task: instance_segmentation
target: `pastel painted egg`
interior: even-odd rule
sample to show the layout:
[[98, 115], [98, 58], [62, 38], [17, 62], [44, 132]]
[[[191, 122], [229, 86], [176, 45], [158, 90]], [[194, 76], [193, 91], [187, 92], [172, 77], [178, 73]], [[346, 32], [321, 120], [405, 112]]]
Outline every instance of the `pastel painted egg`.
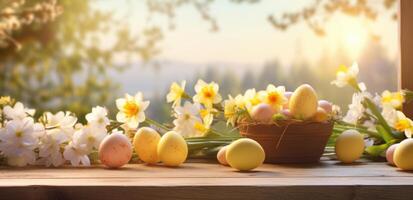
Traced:
[[392, 145], [387, 149], [386, 154], [386, 158], [387, 162], [391, 165], [395, 165], [394, 161], [393, 157], [394, 159], [394, 154], [396, 147], [397, 149], [398, 144], [394, 144]]
[[175, 167], [180, 165], [185, 162], [186, 158], [187, 158], [188, 150], [187, 144], [183, 137], [179, 134], [174, 131], [169, 131], [162, 136], [159, 142], [157, 149], [158, 156], [161, 162], [162, 162], [167, 166]]
[[281, 112], [281, 114], [287, 118], [287, 119], [292, 117], [291, 114], [290, 110], [288, 109], [283, 109]]
[[101, 163], [110, 168], [118, 168], [128, 163], [132, 156], [132, 146], [129, 140], [124, 134], [120, 133], [112, 133], [104, 138], [101, 143], [99, 147], [99, 150], [98, 155], [101, 162]]
[[399, 168], [403, 170], [413, 170], [413, 139], [409, 138], [410, 139], [406, 139], [399, 143], [399, 144], [396, 149], [395, 149], [393, 158], [394, 160], [395, 165]]
[[317, 111], [312, 118], [315, 122], [326, 122], [328, 119], [328, 115], [327, 113], [323, 108], [319, 107], [318, 106]]
[[228, 163], [231, 167], [241, 171], [246, 171], [254, 169], [260, 166], [264, 162], [265, 158], [265, 153], [263, 149], [259, 143], [254, 140], [247, 138], [243, 138], [237, 140], [233, 142], [227, 147], [226, 152], [226, 159]]
[[339, 160], [344, 163], [351, 163], [360, 158], [364, 151], [365, 144], [364, 141], [363, 137], [358, 131], [354, 130], [346, 130], [338, 136], [336, 140], [335, 149], [336, 155], [338, 159]]
[[153, 129], [148, 127], [143, 127], [138, 130], [135, 135], [133, 141], [133, 143], [135, 151], [141, 160], [146, 163], [153, 164], [154, 164], [160, 161], [159, 160], [157, 153], [157, 147], [161, 137], [159, 133]]
[[253, 107], [252, 111], [251, 112], [251, 116], [253, 120], [258, 122], [267, 123], [271, 121], [272, 120], [272, 116], [276, 113], [275, 112], [271, 107], [270, 105], [263, 103], [262, 103]]
[[325, 110], [328, 114], [332, 113], [332, 107], [333, 107], [332, 103], [328, 102], [330, 101], [323, 100], [319, 100], [318, 103], [318, 107], [320, 107]]
[[228, 165], [228, 163], [226, 159], [226, 152], [227, 146], [222, 147], [218, 152], [217, 155], [217, 159], [220, 164], [224, 165]]
[[289, 107], [290, 111], [294, 118], [304, 120], [310, 119], [317, 111], [318, 104], [318, 100], [317, 95], [315, 91], [311, 86], [307, 84], [303, 84], [296, 89], [292, 95], [289, 102]]

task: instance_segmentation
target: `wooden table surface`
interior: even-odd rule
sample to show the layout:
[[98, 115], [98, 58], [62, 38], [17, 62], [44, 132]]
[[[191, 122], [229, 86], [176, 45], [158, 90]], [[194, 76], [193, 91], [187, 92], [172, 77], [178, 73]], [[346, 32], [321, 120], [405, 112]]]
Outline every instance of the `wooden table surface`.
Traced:
[[343, 199], [413, 199], [413, 173], [400, 171], [384, 163], [376, 162], [363, 162], [352, 165], [345, 165], [339, 164], [335, 161], [323, 161], [318, 164], [306, 165], [274, 165], [266, 164], [252, 172], [237, 172], [230, 168], [213, 163], [197, 162], [192, 161], [178, 168], [170, 168], [162, 166], [148, 166], [144, 164], [130, 164], [123, 168], [115, 170], [106, 169], [101, 166], [78, 168], [69, 167], [57, 168], [10, 168], [4, 167], [0, 168], [0, 199], [97, 199], [101, 200], [108, 199], [236, 199], [332, 199], [338, 200]]

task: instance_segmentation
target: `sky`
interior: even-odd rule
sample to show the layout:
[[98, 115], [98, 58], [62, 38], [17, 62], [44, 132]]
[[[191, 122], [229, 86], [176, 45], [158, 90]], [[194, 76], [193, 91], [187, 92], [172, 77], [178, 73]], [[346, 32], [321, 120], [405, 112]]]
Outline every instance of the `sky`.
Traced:
[[[96, 9], [114, 12], [115, 17], [128, 24], [133, 32], [138, 33], [143, 27], [153, 24], [161, 25], [164, 31], [164, 39], [160, 44], [162, 52], [156, 59], [166, 61], [184, 63], [179, 70], [187, 73], [179, 78], [186, 78], [199, 69], [204, 67], [209, 63], [229, 63], [240, 66], [259, 66], [271, 60], [277, 60], [284, 66], [288, 66], [298, 60], [306, 60], [314, 65], [326, 51], [332, 51], [342, 48], [356, 62], [368, 39], [370, 34], [379, 35], [381, 44], [387, 49], [386, 53], [391, 60], [397, 58], [398, 46], [397, 22], [391, 19], [389, 14], [380, 14], [376, 22], [370, 23], [362, 18], [356, 18], [335, 14], [326, 27], [327, 36], [323, 37], [316, 36], [303, 22], [284, 31], [276, 30], [267, 20], [268, 15], [272, 14], [278, 16], [287, 11], [294, 11], [312, 3], [314, 0], [275, 1], [271, 0], [263, 0], [256, 4], [234, 4], [226, 0], [215, 0], [210, 9], [211, 13], [218, 21], [220, 28], [219, 32], [210, 32], [210, 25], [202, 20], [198, 12], [192, 6], [184, 6], [178, 9], [174, 21], [177, 27], [172, 30], [168, 29], [168, 19], [163, 16], [154, 16], [148, 21], [149, 14], [144, 1], [112, 0], [96, 0], [93, 4]], [[127, 91], [142, 86], [136, 85], [131, 86], [127, 73], [118, 77], [125, 86]], [[145, 77], [158, 75], [162, 77], [162, 72], [146, 69], [140, 69], [139, 74]], [[164, 69], [165, 84], [174, 79], [167, 75], [171, 69]], [[149, 92], [163, 84], [155, 83], [147, 83], [154, 86], [147, 89]], [[169, 66], [176, 69], [177, 65], [172, 64]], [[188, 67], [193, 71], [187, 72]], [[244, 70], [249, 67], [245, 67], [239, 70]]]

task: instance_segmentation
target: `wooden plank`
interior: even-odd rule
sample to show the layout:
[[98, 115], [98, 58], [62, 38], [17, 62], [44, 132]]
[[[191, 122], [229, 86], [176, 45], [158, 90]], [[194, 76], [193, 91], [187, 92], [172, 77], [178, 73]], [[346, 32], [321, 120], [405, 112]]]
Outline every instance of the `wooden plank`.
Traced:
[[411, 199], [412, 192], [410, 188], [396, 186], [346, 187], [335, 186], [329, 187], [307, 186], [289, 186], [272, 188], [272, 187], [253, 186], [247, 187], [235, 187], [231, 186], [225, 187], [175, 187], [161, 188], [163, 191], [156, 187], [136, 187], [132, 188], [119, 186], [115, 187], [52, 187], [35, 187], [28, 188], [9, 188], [1, 193], [0, 199], [39, 199], [43, 200], [48, 199], [97, 199], [101, 200], [112, 199], [146, 199], [150, 200], [169, 199], [192, 199], [202, 200], [206, 199], [223, 200], [245, 200], [276, 199], [301, 200], [306, 200], [313, 199], [322, 200], [326, 199], [343, 200], [373, 199], [378, 200], [386, 200]]
[[[399, 85], [400, 89], [408, 89], [413, 91], [413, 30], [413, 1], [409, 0], [400, 0], [399, 11], [399, 23], [400, 55], [399, 80]], [[411, 103], [404, 105], [404, 111], [407, 116], [411, 118], [413, 117], [413, 101]]]
[[155, 166], [150, 166], [143, 164], [130, 164], [118, 170], [114, 170], [106, 169], [102, 166], [93, 166], [89, 168], [76, 168], [72, 167], [54, 168], [33, 167], [29, 168], [8, 168], [6, 167], [0, 168], [0, 183], [9, 179], [78, 179], [103, 178], [107, 179], [112, 178], [184, 178], [188, 177], [197, 178], [269, 178], [276, 177], [280, 178], [303, 177], [400, 177], [413, 177], [412, 173], [401, 172], [393, 167], [388, 166], [384, 163], [370, 163], [364, 162], [352, 165], [346, 165], [340, 164], [336, 161], [324, 161], [318, 164], [306, 165], [275, 165], [265, 164], [254, 171], [249, 173], [238, 172], [231, 168], [220, 165], [216, 163], [185, 163], [182, 167], [176, 168], [169, 168], [161, 165]]
[[362, 162], [351, 165], [338, 164], [337, 161], [326, 160], [318, 164], [304, 165], [272, 165], [266, 164], [257, 169], [257, 171], [245, 173], [237, 172], [230, 168], [213, 163], [198, 163], [194, 162], [186, 163], [181, 168], [171, 168], [160, 166], [150, 166], [143, 164], [129, 164], [124, 168], [116, 170], [110, 170], [100, 166], [93, 166], [89, 168], [81, 168], [65, 167], [57, 169], [36, 167], [24, 168], [0, 168], [0, 199], [97, 199], [101, 200], [114, 198], [121, 199], [256, 199], [385, 199], [409, 199], [413, 194], [413, 173], [403, 172], [384, 163], [372, 163]]

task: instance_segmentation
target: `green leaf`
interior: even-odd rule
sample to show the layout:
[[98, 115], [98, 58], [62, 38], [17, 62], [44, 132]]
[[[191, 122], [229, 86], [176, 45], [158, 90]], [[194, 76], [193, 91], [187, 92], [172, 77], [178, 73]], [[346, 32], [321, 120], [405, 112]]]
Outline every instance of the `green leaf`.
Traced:
[[394, 138], [394, 137], [392, 133], [392, 129], [388, 124], [384, 118], [381, 114], [378, 108], [377, 107], [369, 98], [365, 98], [365, 105], [372, 113], [377, 119], [379, 124], [381, 125], [386, 133], [386, 136], [391, 137], [393, 140]]
[[376, 129], [386, 143], [387, 143], [395, 139], [392, 133], [390, 131], [390, 133], [386, 131], [386, 130], [382, 125], [378, 125], [377, 124]]
[[365, 153], [366, 151], [369, 155], [377, 157], [378, 156], [382, 156], [386, 153], [385, 152], [389, 146], [393, 144], [394, 143], [384, 143], [386, 144], [376, 145], [370, 146], [365, 149]]

